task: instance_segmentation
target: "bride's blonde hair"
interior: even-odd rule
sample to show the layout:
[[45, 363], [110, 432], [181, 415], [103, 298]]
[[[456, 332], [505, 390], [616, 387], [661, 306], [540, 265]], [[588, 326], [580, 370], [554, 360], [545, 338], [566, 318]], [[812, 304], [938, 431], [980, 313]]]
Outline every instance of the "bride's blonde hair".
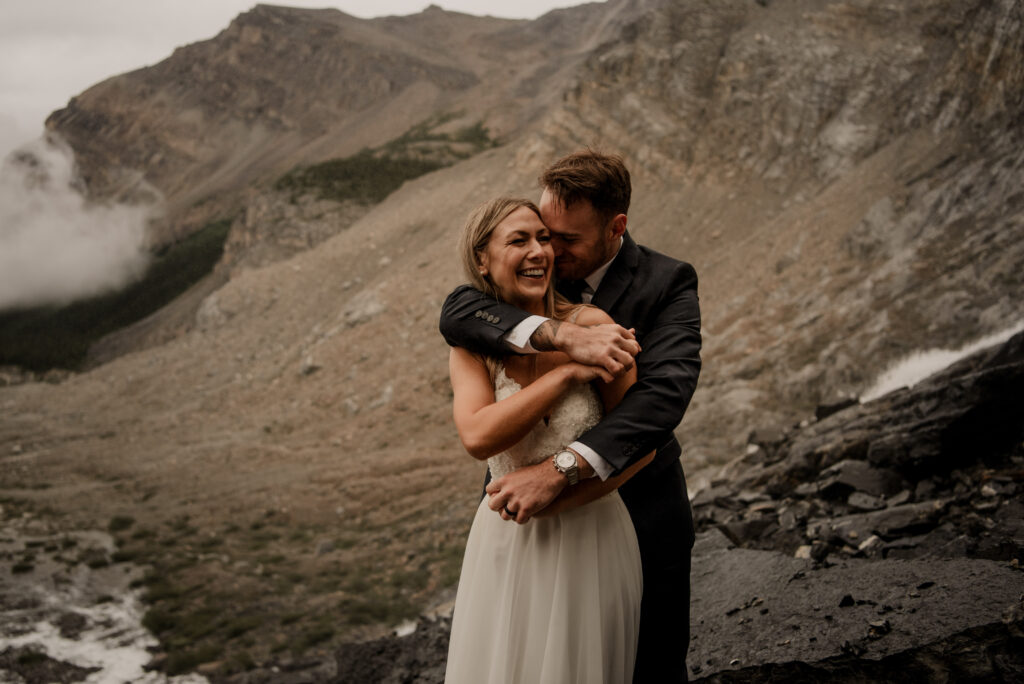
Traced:
[[[540, 218], [539, 209], [533, 202], [527, 199], [503, 196], [491, 200], [480, 205], [471, 212], [466, 221], [459, 242], [459, 251], [461, 255], [465, 274], [471, 286], [497, 301], [501, 300], [499, 293], [491, 278], [480, 273], [479, 268], [481, 261], [480, 256], [486, 249], [492, 234], [498, 226], [515, 211], [524, 207], [529, 209]], [[545, 295], [544, 306], [545, 317], [564, 320], [580, 307], [571, 303], [555, 291], [552, 278]], [[487, 364], [493, 375], [494, 370], [492, 360], [488, 359]]]

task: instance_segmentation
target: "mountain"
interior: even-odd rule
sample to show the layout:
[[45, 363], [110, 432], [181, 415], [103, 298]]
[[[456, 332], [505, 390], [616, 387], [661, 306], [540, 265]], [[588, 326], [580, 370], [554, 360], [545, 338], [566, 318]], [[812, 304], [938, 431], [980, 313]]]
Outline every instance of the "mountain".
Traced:
[[189, 216], [207, 217], [210, 201], [219, 209], [230, 204], [240, 190], [254, 183], [275, 179], [295, 166], [343, 156], [393, 140], [416, 125], [439, 115], [472, 122], [483, 121], [497, 136], [509, 135], [543, 110], [534, 93], [580, 50], [581, 35], [589, 35], [592, 12], [578, 9], [551, 15], [543, 21], [544, 41], [529, 22], [477, 17], [431, 8], [417, 16], [362, 20], [333, 9], [313, 10], [259, 5], [240, 16], [213, 39], [185, 46], [157, 65], [110, 79], [82, 93], [48, 118], [46, 127], [58, 132], [74, 146], [83, 177], [94, 194], [128, 193], [138, 170], [165, 195], [172, 221], [171, 236], [195, 227]]
[[[90, 193], [129, 200], [139, 179], [163, 193], [168, 207], [153, 241], [171, 242], [219, 219], [234, 221], [215, 277], [103, 346], [102, 364], [56, 384], [31, 382], [0, 389], [3, 488], [26, 507], [49, 506], [76, 523], [92, 525], [129, 514], [142, 534], [122, 533], [121, 544], [161, 572], [170, 590], [152, 600], [172, 618], [162, 635], [183, 634], [185, 617], [254, 610], [273, 616], [243, 645], [215, 620], [195, 644], [223, 643], [223, 662], [247, 653], [262, 663], [276, 647], [302, 653], [327, 640], [370, 635], [440, 599], [453, 582], [483, 472], [461, 450], [451, 424], [445, 346], [435, 330], [441, 300], [461, 279], [453, 245], [464, 216], [479, 202], [506, 191], [536, 196], [536, 173], [558, 155], [588, 144], [623, 153], [635, 179], [629, 228], [638, 241], [694, 264], [700, 277], [705, 363], [696, 395], [678, 432], [692, 489], [715, 477], [720, 465], [743, 454], [750, 430], [812, 420], [817, 405], [860, 395], [888, 365], [914, 351], [959, 345], [1024, 319], [1020, 263], [1024, 263], [1024, 10], [1015, 0], [912, 0], [894, 5], [863, 0], [616, 0], [554, 11], [532, 22], [481, 18], [431, 8], [418, 15], [361, 20], [337, 11], [256, 6], [211, 40], [180, 48], [167, 61], [99, 83], [50, 116], [46, 126], [70, 142]], [[332, 198], [294, 180], [336, 161], [364, 170], [411, 159], [434, 163], [434, 170], [408, 179], [383, 199], [358, 195]], [[200, 646], [171, 646], [183, 658]]]

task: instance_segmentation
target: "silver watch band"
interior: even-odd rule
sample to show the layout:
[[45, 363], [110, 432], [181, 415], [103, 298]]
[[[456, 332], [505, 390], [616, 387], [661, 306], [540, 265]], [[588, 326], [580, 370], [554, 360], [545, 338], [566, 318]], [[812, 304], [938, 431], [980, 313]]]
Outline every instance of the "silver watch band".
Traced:
[[574, 451], [567, 449], [563, 449], [555, 454], [552, 460], [555, 469], [564, 474], [566, 477], [570, 486], [577, 484], [579, 480], [578, 456]]

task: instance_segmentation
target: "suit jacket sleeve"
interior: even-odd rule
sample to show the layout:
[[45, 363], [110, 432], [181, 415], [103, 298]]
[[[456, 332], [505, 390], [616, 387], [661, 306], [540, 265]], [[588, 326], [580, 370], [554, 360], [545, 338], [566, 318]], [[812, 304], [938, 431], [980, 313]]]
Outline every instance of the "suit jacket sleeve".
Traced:
[[592, 449], [614, 467], [616, 474], [671, 439], [675, 428], [680, 422], [694, 392], [701, 366], [700, 314], [697, 293], [697, 276], [691, 265], [678, 262], [665, 288], [643, 322], [636, 320], [636, 326], [647, 326], [641, 339], [642, 351], [637, 358], [638, 381], [629, 389], [620, 404], [597, 425], [578, 439]]
[[474, 352], [487, 355], [504, 355], [510, 353], [502, 338], [529, 315], [515, 307], [489, 297], [468, 285], [462, 285], [455, 289], [446, 299], [442, 307], [440, 322], [440, 332], [449, 345], [462, 347]]

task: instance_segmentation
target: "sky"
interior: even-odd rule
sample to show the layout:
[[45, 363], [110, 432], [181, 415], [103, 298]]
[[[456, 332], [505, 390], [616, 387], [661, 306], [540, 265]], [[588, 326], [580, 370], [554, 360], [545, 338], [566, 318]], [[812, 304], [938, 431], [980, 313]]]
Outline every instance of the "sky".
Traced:
[[[0, 0], [0, 157], [19, 144], [40, 136], [47, 114], [64, 106], [71, 97], [108, 77], [161, 61], [179, 46], [210, 38], [227, 26], [234, 17], [257, 4], [256, 0], [178, 0], [172, 3], [145, 0]], [[514, 3], [493, 0], [377, 0], [272, 0], [271, 4], [305, 7], [334, 7], [352, 15], [365, 18], [418, 13], [433, 3], [447, 10], [512, 18], [535, 18], [552, 9], [580, 4], [582, 0], [518, 0]]]

